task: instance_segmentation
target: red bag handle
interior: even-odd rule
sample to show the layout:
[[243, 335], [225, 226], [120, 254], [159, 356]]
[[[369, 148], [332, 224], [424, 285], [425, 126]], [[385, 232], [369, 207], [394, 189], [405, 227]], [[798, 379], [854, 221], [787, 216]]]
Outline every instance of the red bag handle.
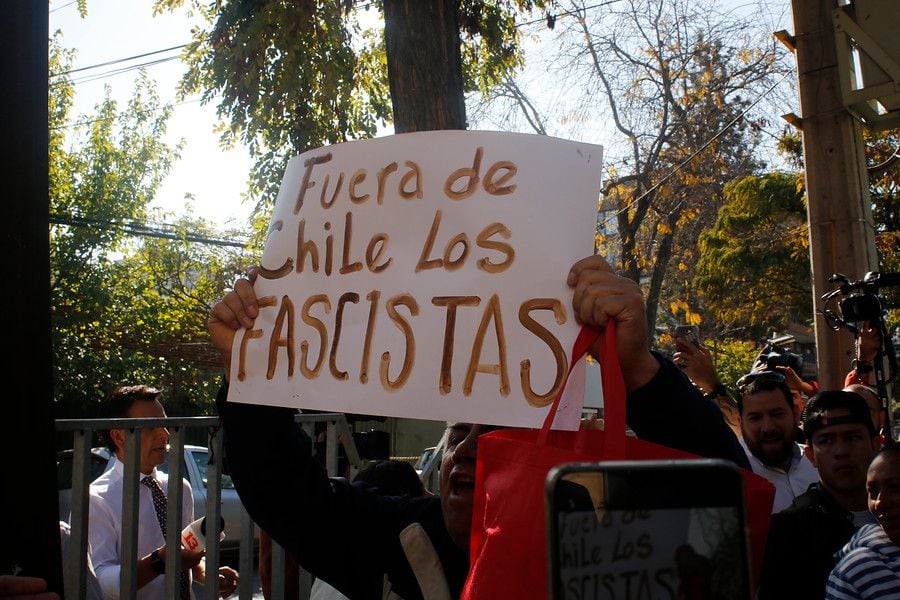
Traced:
[[[605, 456], [610, 459], [620, 459], [625, 457], [626, 432], [625, 405], [625, 386], [616, 349], [615, 321], [609, 320], [603, 331], [604, 338], [599, 357], [604, 403]], [[577, 362], [584, 356], [601, 333], [584, 325], [580, 331], [573, 346], [566, 381]], [[538, 437], [538, 445], [545, 445], [554, 419], [565, 388], [565, 382], [557, 395], [546, 417]]]

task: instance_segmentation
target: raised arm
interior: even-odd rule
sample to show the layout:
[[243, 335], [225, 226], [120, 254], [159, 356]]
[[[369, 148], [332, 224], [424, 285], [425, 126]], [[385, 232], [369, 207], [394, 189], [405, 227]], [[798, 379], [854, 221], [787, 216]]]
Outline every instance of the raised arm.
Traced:
[[634, 282], [615, 273], [601, 256], [591, 256], [577, 262], [568, 273], [568, 284], [574, 289], [573, 304], [577, 320], [584, 325], [602, 329], [610, 318], [616, 323], [617, 349], [627, 392], [627, 422], [640, 438], [703, 456], [730, 459], [740, 466], [750, 468], [746, 457], [733, 432], [726, 423], [719, 407], [705, 399], [684, 374], [670, 360], [650, 351], [644, 300], [639, 286]]

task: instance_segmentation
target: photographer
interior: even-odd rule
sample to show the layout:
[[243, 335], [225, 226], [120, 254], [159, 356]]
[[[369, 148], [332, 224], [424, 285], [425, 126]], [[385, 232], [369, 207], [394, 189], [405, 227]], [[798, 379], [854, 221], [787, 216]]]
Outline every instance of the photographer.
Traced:
[[801, 378], [800, 374], [803, 368], [803, 357], [769, 342], [763, 349], [754, 361], [751, 373], [766, 372], [780, 372], [784, 377], [784, 382], [790, 390], [793, 401], [795, 422], [798, 426], [807, 399], [818, 393], [818, 383], [814, 380], [806, 381]]
[[853, 333], [856, 339], [856, 355], [852, 369], [845, 379], [845, 385], [862, 384], [876, 391], [881, 405], [880, 432], [887, 443], [893, 441], [893, 421], [891, 416], [887, 385], [894, 379], [897, 372], [897, 360], [895, 347], [891, 341], [885, 320], [886, 310], [900, 308], [896, 293], [885, 294], [885, 288], [900, 288], [900, 273], [888, 273], [868, 272], [860, 281], [851, 282], [845, 275], [835, 274], [830, 278], [831, 282], [840, 284], [838, 288], [821, 296], [824, 302], [822, 315], [834, 330], [846, 329]]
[[845, 379], [845, 387], [854, 384], [860, 384], [871, 387], [875, 384], [873, 376], [876, 362], [881, 360], [882, 338], [879, 328], [868, 321], [860, 323], [858, 327], [857, 350], [854, 367], [847, 375]]
[[673, 357], [673, 362], [684, 371], [694, 385], [703, 393], [704, 397], [719, 406], [727, 423], [738, 437], [740, 434], [740, 419], [737, 404], [720, 380], [715, 370], [711, 352], [708, 348], [696, 341], [689, 338], [675, 335], [676, 352]]
[[776, 513], [786, 508], [800, 495], [807, 491], [809, 485], [818, 481], [818, 473], [796, 441], [792, 396], [784, 375], [778, 371], [762, 371], [746, 374], [737, 383], [739, 393], [738, 403], [742, 435], [742, 442], [753, 472], [765, 478], [775, 486], [776, 492], [772, 512]]

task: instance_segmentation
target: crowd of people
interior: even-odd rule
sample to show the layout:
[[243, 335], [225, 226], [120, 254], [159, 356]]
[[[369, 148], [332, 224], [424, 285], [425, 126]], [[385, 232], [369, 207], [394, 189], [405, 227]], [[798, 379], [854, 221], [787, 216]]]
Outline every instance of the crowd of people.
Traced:
[[[602, 257], [592, 256], [575, 263], [567, 275], [577, 321], [600, 330], [610, 321], [616, 322], [616, 343], [626, 389], [628, 427], [640, 438], [701, 456], [726, 459], [765, 478], [776, 488], [770, 530], [756, 598], [775, 598], [900, 598], [900, 451], [883, 431], [885, 413], [863, 366], [875, 358], [863, 355], [842, 390], [821, 390], [790, 367], [757, 364], [737, 382], [737, 398], [733, 398], [716, 373], [709, 350], [694, 341], [677, 340], [673, 359], [651, 350], [641, 289], [632, 281], [615, 274]], [[431, 599], [459, 598], [469, 570], [469, 548], [479, 436], [497, 427], [462, 422], [449, 424], [441, 466], [439, 495], [429, 495], [420, 485], [399, 490], [373, 470], [356, 481], [330, 477], [314, 455], [314, 443], [294, 422], [294, 409], [227, 402], [228, 376], [216, 400], [223, 427], [226, 467], [248, 512], [261, 529], [317, 580], [321, 597]], [[139, 524], [136, 550], [138, 599], [164, 598], [166, 511], [167, 478], [156, 467], [165, 460], [168, 432], [163, 427], [142, 429], [140, 447]], [[113, 429], [108, 436], [114, 464], [90, 487], [90, 560], [102, 598], [118, 598], [121, 571], [124, 432]], [[241, 327], [251, 327], [260, 310], [250, 279], [240, 279], [211, 312], [208, 328], [228, 374], [233, 337]], [[158, 390], [145, 386], [119, 387], [109, 395], [109, 417], [165, 417]], [[190, 598], [190, 582], [206, 579], [203, 553], [180, 548], [179, 598]], [[0, 577], [0, 596], [41, 592], [39, 581]], [[232, 569], [222, 566], [217, 574], [223, 598], [235, 590], [240, 576]], [[183, 527], [193, 519], [193, 505], [187, 481], [182, 498]]]

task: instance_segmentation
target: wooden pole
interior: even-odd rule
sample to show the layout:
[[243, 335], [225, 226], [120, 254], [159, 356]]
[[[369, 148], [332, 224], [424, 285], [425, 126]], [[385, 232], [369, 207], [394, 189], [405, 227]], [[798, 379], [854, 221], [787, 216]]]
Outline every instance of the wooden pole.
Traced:
[[808, 216], [815, 313], [815, 329], [820, 387], [824, 390], [841, 388], [854, 350], [852, 337], [846, 332], [834, 332], [821, 315], [822, 308], [821, 295], [835, 287], [828, 280], [833, 273], [842, 273], [852, 280], [861, 279], [867, 271], [878, 270], [861, 126], [843, 107], [832, 22], [832, 12], [836, 5], [835, 0], [792, 0], [800, 100], [806, 187], [808, 196]]

